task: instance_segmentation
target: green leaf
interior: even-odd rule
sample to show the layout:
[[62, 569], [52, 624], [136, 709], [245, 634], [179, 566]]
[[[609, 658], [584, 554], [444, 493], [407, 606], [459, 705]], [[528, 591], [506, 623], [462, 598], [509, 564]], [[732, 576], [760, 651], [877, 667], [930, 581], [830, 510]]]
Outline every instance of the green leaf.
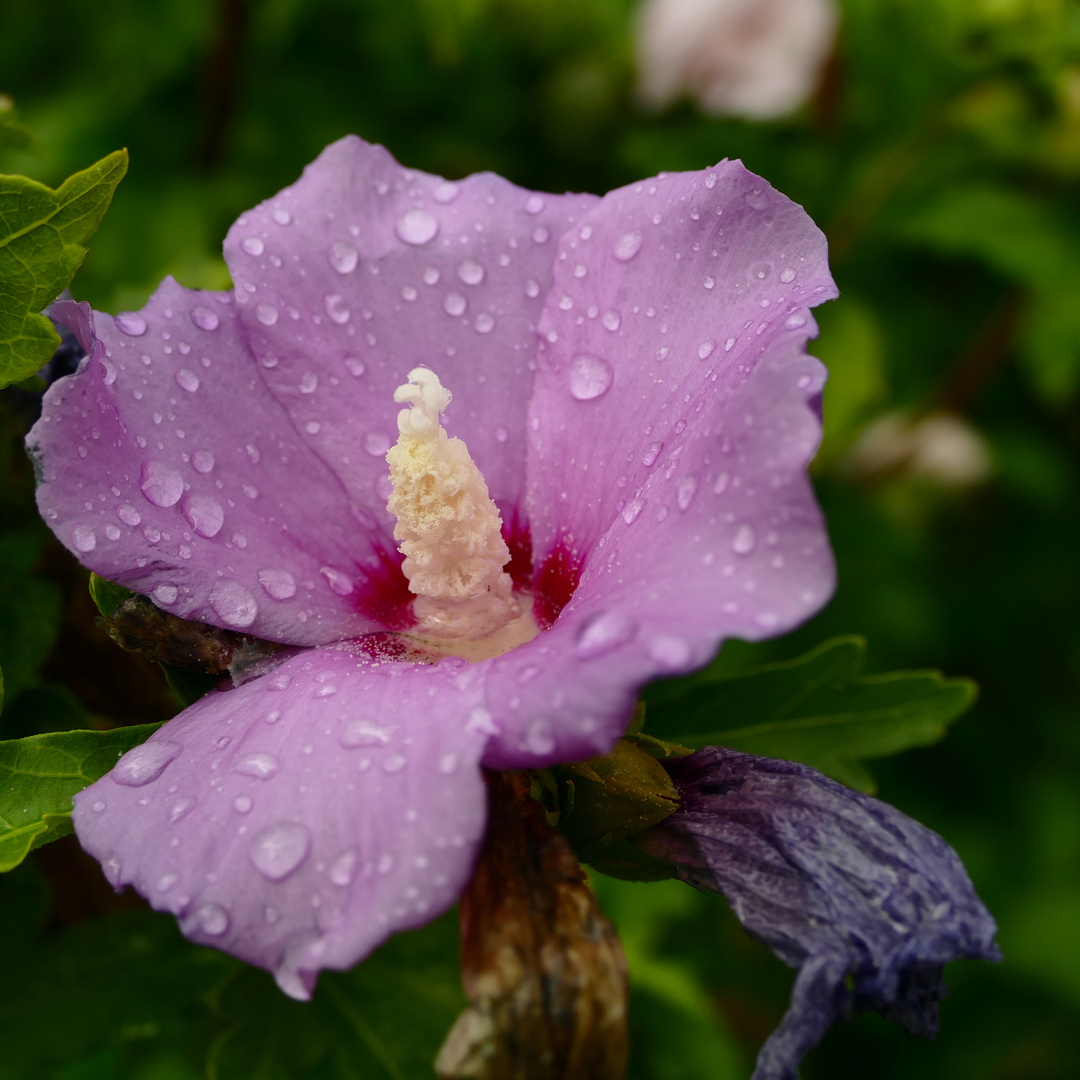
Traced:
[[0, 388], [30, 376], [48, 360], [60, 341], [50, 321], [39, 313], [67, 287], [86, 255], [85, 244], [95, 232], [128, 165], [127, 151], [116, 151], [89, 168], [70, 177], [55, 191], [24, 176], [0, 176], [0, 311]]
[[150, 736], [161, 725], [149, 724], [106, 731], [65, 731], [0, 742], [0, 872], [11, 870], [21, 862], [31, 850], [71, 832], [72, 797], [111, 769], [121, 755]]
[[831, 639], [798, 659], [731, 674], [705, 673], [679, 698], [671, 683], [658, 689], [652, 702], [647, 694], [647, 725], [652, 733], [689, 747], [720, 745], [755, 754], [804, 762], [860, 790], [874, 791], [873, 779], [860, 762], [866, 759], [891, 755], [912, 747], [930, 745], [944, 736], [946, 726], [973, 704], [976, 685], [967, 679], [946, 679], [936, 671], [898, 672], [875, 676], [861, 676], [867, 646], [863, 639], [852, 636]]

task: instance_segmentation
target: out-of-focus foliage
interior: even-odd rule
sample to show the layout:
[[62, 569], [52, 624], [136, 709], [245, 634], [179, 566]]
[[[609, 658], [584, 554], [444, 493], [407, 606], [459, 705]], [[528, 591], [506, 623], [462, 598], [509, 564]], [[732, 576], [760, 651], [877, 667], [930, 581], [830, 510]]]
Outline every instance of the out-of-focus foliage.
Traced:
[[[796, 115], [764, 125], [703, 117], [689, 101], [661, 113], [643, 113], [634, 101], [631, 0], [103, 0], [0, 1], [0, 173], [22, 173], [50, 186], [124, 145], [132, 164], [71, 288], [109, 312], [139, 306], [166, 272], [190, 286], [227, 286], [219, 243], [237, 214], [292, 181], [325, 144], [350, 131], [386, 144], [402, 162], [451, 176], [488, 168], [535, 188], [603, 191], [647, 174], [737, 157], [804, 205], [827, 233], [842, 299], [819, 310], [819, 353], [835, 376], [825, 394], [826, 437], [815, 475], [839, 563], [839, 591], [827, 611], [790, 638], [760, 646], [729, 644], [717, 663], [725, 673], [800, 656], [830, 636], [858, 633], [871, 641], [870, 672], [930, 667], [977, 680], [981, 699], [940, 745], [874, 763], [880, 795], [940, 832], [957, 848], [1000, 925], [1004, 965], [955, 965], [939, 1040], [926, 1046], [866, 1016], [832, 1033], [804, 1064], [803, 1078], [1070, 1080], [1080, 1069], [1075, 1013], [1080, 1000], [1080, 568], [1080, 302], [1080, 5], [1074, 0], [844, 0], [837, 49], [818, 94]], [[230, 962], [180, 944], [166, 916], [101, 914], [113, 905], [63, 840], [0, 879], [0, 905], [20, 957], [3, 965], [22, 989], [0, 1005], [6, 1068], [17, 1078], [202, 1077], [213, 1044], [222, 1070], [251, 1036], [222, 983]], [[33, 380], [0, 398], [0, 660], [7, 689], [0, 738], [163, 720], [176, 706], [153, 666], [121, 652], [96, 631], [85, 579], [38, 521], [20, 438], [35, 414]], [[743, 934], [721, 902], [670, 882], [638, 886], [605, 880], [600, 891], [626, 942], [633, 974], [634, 1080], [747, 1076], [755, 1050], [786, 1005], [790, 974]], [[877, 471], [856, 467], [867, 428], [889, 413], [918, 419], [945, 413], [960, 419], [990, 447], [991, 476], [948, 486], [901, 464]], [[360, 1050], [327, 1051], [316, 1018], [274, 1066], [286, 1076], [379, 1076]], [[438, 936], [416, 938], [415, 971], [450, 962]], [[426, 1023], [430, 1004], [418, 997], [404, 1013]], [[281, 1028], [304, 1007], [283, 1005]]]

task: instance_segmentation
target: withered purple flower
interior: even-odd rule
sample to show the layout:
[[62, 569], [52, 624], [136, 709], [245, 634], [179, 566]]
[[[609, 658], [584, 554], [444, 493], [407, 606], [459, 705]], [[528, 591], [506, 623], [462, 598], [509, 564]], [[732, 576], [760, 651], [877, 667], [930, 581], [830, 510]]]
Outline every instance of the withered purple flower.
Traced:
[[[825, 371], [804, 349], [816, 330], [808, 308], [835, 295], [823, 237], [803, 211], [737, 163], [646, 180], [603, 197], [533, 194], [488, 173], [453, 183], [400, 167], [386, 151], [351, 137], [329, 147], [296, 184], [238, 219], [224, 244], [234, 292], [194, 292], [167, 279], [142, 311], [109, 316], [67, 303], [59, 312], [89, 352], [78, 373], [54, 385], [27, 443], [40, 466], [39, 509], [62, 542], [96, 573], [148, 596], [165, 611], [299, 648], [271, 673], [197, 701], [75, 799], [76, 831], [117, 887], [132, 883], [155, 907], [176, 913], [187, 936], [272, 970], [286, 993], [307, 997], [321, 968], [350, 967], [393, 931], [422, 923], [450, 905], [466, 882], [485, 823], [481, 765], [501, 769], [540, 767], [606, 752], [624, 729], [644, 682], [702, 666], [726, 637], [758, 638], [783, 632], [816, 611], [832, 591], [833, 561], [804, 469], [821, 437], [817, 406]], [[536, 634], [500, 655], [441, 655], [416, 640], [416, 616], [395, 543], [385, 456], [395, 434], [394, 391], [419, 364], [431, 366], [457, 395], [446, 425], [464, 438], [501, 514], [515, 596], [531, 602]]]
[[937, 1003], [943, 995], [942, 968], [947, 961], [963, 958], [999, 959], [994, 921], [977, 896], [958, 856], [940, 836], [883, 802], [845, 787], [807, 766], [709, 746], [689, 756], [664, 763], [682, 799], [681, 808], [638, 840], [646, 852], [673, 864], [678, 877], [700, 889], [722, 892], [745, 929], [798, 971], [788, 1011], [760, 1052], [753, 1080], [794, 1080], [801, 1057], [819, 1041], [834, 1020], [854, 1009], [877, 1011], [919, 1036], [932, 1037], [938, 1029]]

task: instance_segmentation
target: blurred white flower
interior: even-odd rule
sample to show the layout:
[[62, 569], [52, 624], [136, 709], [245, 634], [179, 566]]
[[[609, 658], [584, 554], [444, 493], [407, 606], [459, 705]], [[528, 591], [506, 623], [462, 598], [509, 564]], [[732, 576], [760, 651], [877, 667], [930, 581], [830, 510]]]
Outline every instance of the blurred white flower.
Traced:
[[864, 476], [879, 476], [883, 474], [900, 474], [953, 487], [970, 487], [988, 478], [993, 468], [992, 452], [985, 438], [961, 416], [948, 412], [933, 413], [918, 421], [903, 413], [895, 412], [881, 417], [866, 428], [847, 455], [846, 466], [853, 474]]
[[832, 49], [838, 17], [832, 0], [646, 0], [638, 16], [636, 49], [639, 77], [638, 94], [647, 105], [661, 108], [684, 94], [694, 97], [705, 112], [762, 120], [781, 116], [799, 107], [817, 87], [824, 64]]

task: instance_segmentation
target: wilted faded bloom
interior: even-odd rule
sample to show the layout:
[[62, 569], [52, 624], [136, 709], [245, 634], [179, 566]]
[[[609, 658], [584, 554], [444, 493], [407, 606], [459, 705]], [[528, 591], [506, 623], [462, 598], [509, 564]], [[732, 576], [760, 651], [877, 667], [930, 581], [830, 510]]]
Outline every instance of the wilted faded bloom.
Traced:
[[662, 108], [684, 95], [694, 98], [705, 112], [757, 120], [772, 119], [794, 111], [810, 97], [820, 82], [824, 65], [832, 50], [838, 14], [831, 0], [646, 0], [638, 16], [636, 43], [640, 97], [649, 105]]
[[841, 785], [805, 765], [711, 747], [665, 763], [683, 802], [679, 810], [638, 839], [648, 854], [673, 863], [678, 876], [699, 889], [723, 892], [743, 926], [798, 971], [788, 1012], [761, 1050], [753, 1080], [794, 1080], [801, 1057], [818, 1042], [835, 1019], [855, 1009], [877, 1011], [915, 1034], [931, 1038], [938, 1030], [937, 1003], [943, 995], [942, 969], [945, 962], [963, 958], [1001, 959], [994, 940], [996, 924], [977, 896], [957, 854], [936, 834], [885, 803]]
[[[816, 329], [808, 308], [835, 295], [823, 237], [803, 211], [737, 163], [644, 181], [603, 197], [533, 194], [488, 173], [455, 183], [400, 167], [385, 150], [350, 137], [329, 147], [296, 184], [239, 218], [224, 244], [234, 292], [192, 292], [167, 279], [143, 310], [110, 317], [70, 303], [56, 307], [89, 352], [79, 371], [51, 388], [28, 444], [40, 467], [39, 509], [62, 542], [96, 573], [146, 595], [167, 612], [295, 647], [272, 672], [199, 699], [75, 799], [77, 834], [117, 887], [132, 883], [156, 908], [176, 913], [187, 936], [272, 970], [286, 993], [307, 997], [321, 968], [348, 968], [395, 930], [420, 924], [451, 905], [467, 879], [485, 823], [481, 765], [506, 770], [577, 760], [608, 750], [627, 725], [642, 683], [703, 665], [727, 636], [755, 639], [785, 631], [818, 609], [833, 589], [832, 557], [804, 470], [821, 437], [817, 408], [825, 371], [804, 349]], [[513, 604], [530, 608], [539, 633], [499, 655], [435, 649], [418, 621], [395, 541], [386, 455], [396, 433], [394, 392], [423, 364], [457, 395], [444, 414], [450, 434], [461, 434], [502, 518]]]

